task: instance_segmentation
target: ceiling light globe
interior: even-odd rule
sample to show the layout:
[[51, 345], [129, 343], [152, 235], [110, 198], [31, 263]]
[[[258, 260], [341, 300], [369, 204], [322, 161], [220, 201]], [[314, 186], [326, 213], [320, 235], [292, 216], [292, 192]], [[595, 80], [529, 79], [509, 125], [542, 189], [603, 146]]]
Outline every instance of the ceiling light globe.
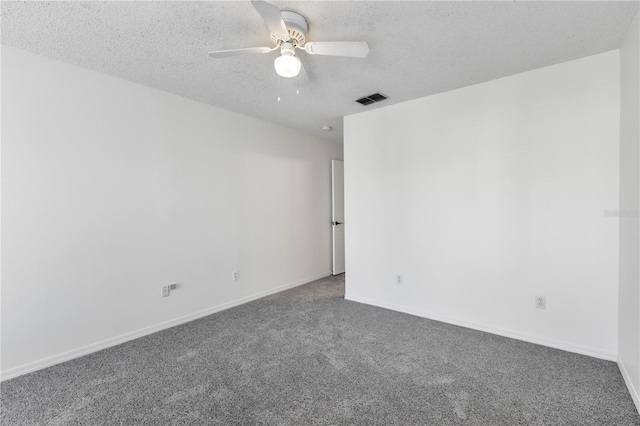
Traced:
[[288, 78], [294, 77], [298, 75], [300, 71], [301, 67], [300, 59], [295, 56], [291, 55], [281, 55], [275, 59], [274, 64], [275, 69], [278, 75]]

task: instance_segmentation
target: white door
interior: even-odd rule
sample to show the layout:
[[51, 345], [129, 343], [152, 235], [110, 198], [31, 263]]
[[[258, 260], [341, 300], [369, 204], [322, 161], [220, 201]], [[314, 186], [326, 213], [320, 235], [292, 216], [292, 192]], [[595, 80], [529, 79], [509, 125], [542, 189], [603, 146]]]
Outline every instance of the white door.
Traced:
[[332, 274], [337, 275], [345, 272], [345, 259], [344, 236], [344, 165], [343, 161], [337, 160], [332, 160], [332, 229], [333, 251]]

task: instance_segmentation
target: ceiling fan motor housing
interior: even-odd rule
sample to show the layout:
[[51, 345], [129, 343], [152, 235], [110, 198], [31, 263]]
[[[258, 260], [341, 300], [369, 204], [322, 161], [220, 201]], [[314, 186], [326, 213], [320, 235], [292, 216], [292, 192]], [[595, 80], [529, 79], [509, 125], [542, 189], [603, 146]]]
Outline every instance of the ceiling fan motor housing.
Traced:
[[[297, 46], [303, 46], [306, 42], [306, 35], [308, 31], [308, 22], [303, 16], [295, 12], [289, 11], [281, 11], [281, 14], [286, 26], [291, 39], [288, 41]], [[278, 43], [281, 39], [272, 32], [270, 38], [274, 43]]]

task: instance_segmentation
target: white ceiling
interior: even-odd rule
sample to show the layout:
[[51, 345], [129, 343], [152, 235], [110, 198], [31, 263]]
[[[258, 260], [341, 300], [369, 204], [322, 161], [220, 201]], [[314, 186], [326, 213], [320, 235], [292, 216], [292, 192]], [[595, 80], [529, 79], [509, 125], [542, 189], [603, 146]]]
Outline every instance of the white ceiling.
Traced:
[[[342, 117], [352, 114], [618, 48], [638, 10], [638, 1], [552, 2], [518, 1], [514, 2], [330, 1], [274, 1], [282, 10], [293, 10], [305, 16], [310, 24], [307, 41], [367, 41], [372, 49], [367, 59], [300, 55], [310, 79], [298, 96], [290, 85], [279, 84], [272, 64], [278, 52], [221, 59], [208, 58], [207, 51], [270, 45], [268, 30], [249, 1], [166, 2], [150, 1], [102, 2], [6, 2], [2, 3], [1, 43], [111, 75], [333, 140], [342, 141]], [[390, 96], [388, 100], [365, 108], [354, 100], [378, 91]], [[333, 132], [322, 132], [322, 125], [333, 126]]]

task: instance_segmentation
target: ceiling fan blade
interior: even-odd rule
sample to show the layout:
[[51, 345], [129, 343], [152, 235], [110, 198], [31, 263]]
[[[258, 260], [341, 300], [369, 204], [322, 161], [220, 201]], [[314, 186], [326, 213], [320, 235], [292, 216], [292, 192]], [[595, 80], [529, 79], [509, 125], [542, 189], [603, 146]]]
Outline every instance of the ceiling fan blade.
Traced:
[[364, 58], [368, 56], [370, 49], [367, 42], [309, 42], [304, 45], [303, 49], [310, 54], [351, 57], [360, 58]]
[[290, 40], [288, 30], [278, 7], [271, 3], [265, 1], [251, 0], [254, 7], [262, 17], [270, 31], [278, 37], [286, 41]]
[[209, 56], [216, 58], [222, 58], [236, 56], [252, 54], [263, 53], [268, 53], [276, 49], [267, 47], [266, 47], [253, 47], [249, 48], [226, 50], [209, 52]]

